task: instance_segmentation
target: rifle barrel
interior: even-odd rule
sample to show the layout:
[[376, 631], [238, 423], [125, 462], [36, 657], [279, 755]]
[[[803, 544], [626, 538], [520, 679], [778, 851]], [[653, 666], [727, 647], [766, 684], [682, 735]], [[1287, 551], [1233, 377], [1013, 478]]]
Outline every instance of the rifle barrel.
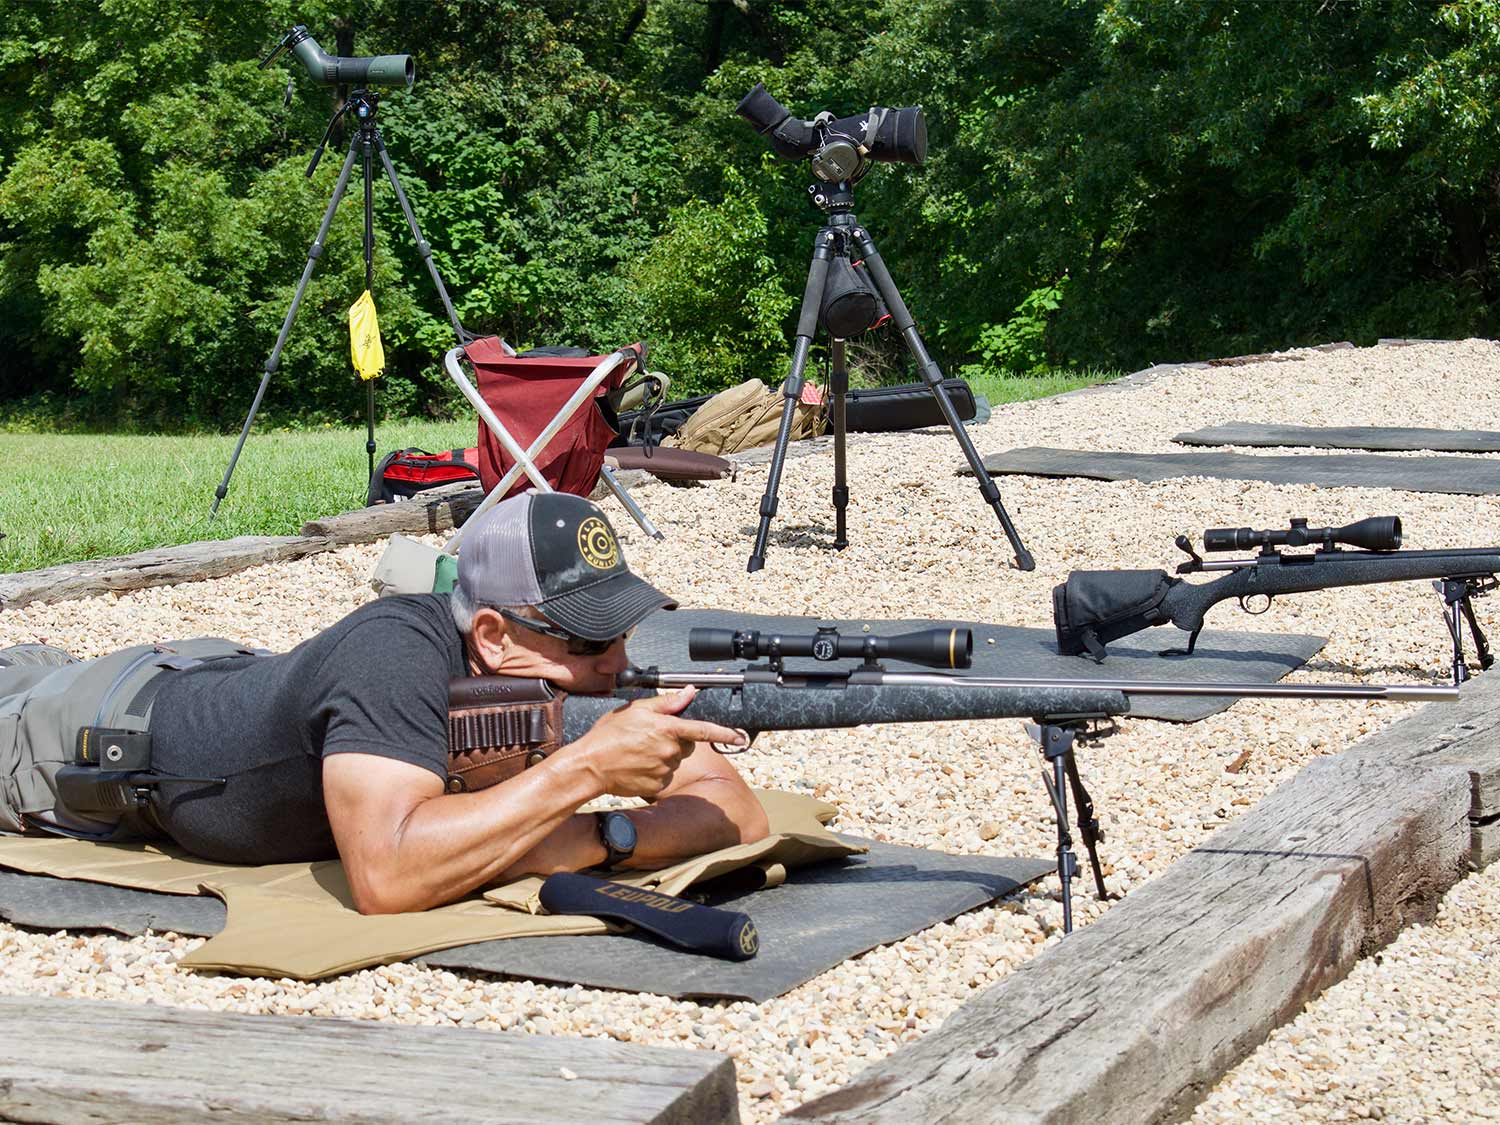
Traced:
[[1193, 572], [1231, 571], [1251, 567], [1286, 565], [1307, 565], [1319, 562], [1369, 562], [1424, 559], [1451, 560], [1455, 565], [1453, 576], [1466, 573], [1489, 572], [1489, 567], [1485, 566], [1468, 569], [1463, 564], [1466, 559], [1486, 558], [1493, 559], [1500, 558], [1500, 546], [1495, 547], [1440, 550], [1380, 551], [1342, 550], [1330, 552], [1322, 551], [1299, 555], [1275, 552], [1268, 556], [1237, 559], [1206, 560], [1193, 566]]
[[[1230, 696], [1247, 698], [1370, 699], [1420, 702], [1457, 701], [1460, 695], [1457, 686], [1436, 684], [1407, 684], [1385, 685], [1324, 683], [1305, 684], [1192, 681], [1165, 681], [958, 676], [938, 673], [891, 672], [882, 674], [878, 684], [887, 686], [1003, 688], [1118, 692], [1125, 695], [1206, 696]], [[656, 673], [652, 684], [663, 688], [700, 687], [738, 687], [746, 683], [743, 673]]]

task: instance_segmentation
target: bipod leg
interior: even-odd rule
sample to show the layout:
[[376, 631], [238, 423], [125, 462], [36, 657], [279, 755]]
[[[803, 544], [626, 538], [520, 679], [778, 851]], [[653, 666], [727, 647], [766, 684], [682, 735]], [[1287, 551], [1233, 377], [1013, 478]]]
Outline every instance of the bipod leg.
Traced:
[[397, 199], [410, 228], [417, 250], [427, 268], [455, 334], [459, 346], [467, 346], [474, 337], [463, 328], [438, 270], [434, 262], [430, 245], [423, 235], [380, 134], [377, 128], [374, 142]]
[[841, 550], [847, 547], [846, 513], [849, 495], [847, 484], [846, 439], [846, 405], [849, 381], [845, 355], [845, 340], [835, 339], [831, 344], [829, 387], [831, 394], [831, 417], [834, 434], [834, 483], [832, 498], [835, 516], [835, 537], [833, 543], [835, 549]]
[[927, 384], [978, 482], [982, 496], [995, 513], [1014, 553], [1016, 568], [1027, 572], [1035, 569], [1034, 559], [1023, 543], [1001, 499], [999, 488], [985, 469], [980, 456], [942, 385], [942, 371], [928, 353], [912, 317], [868, 231], [857, 224], [852, 230], [852, 237], [880, 294], [917, 365], [922, 378]]
[[763, 569], [770, 523], [776, 512], [778, 491], [796, 408], [804, 383], [804, 374], [814, 334], [817, 327], [829, 264], [833, 254], [834, 233], [824, 227], [817, 234], [801, 307], [790, 372], [782, 387], [784, 407], [769, 467], [767, 485], [759, 509], [759, 522], [754, 546], [747, 564], [747, 573], [753, 573]]
[[1072, 789], [1077, 810], [1077, 819], [1081, 837], [1088, 853], [1099, 899], [1104, 902], [1110, 897], [1106, 888], [1096, 845], [1103, 839], [1103, 834], [1096, 816], [1093, 802], [1081, 779], [1074, 749], [1071, 745], [1064, 756], [1067, 775]]
[[316, 235], [310, 247], [302, 275], [272, 351], [264, 366], [264, 373], [221, 481], [217, 487], [209, 518], [213, 519], [228, 490], [229, 483], [272, 376], [279, 369], [280, 357], [301, 304], [314, 269], [323, 252], [324, 244], [336, 210], [346, 191], [360, 142], [357, 132], [351, 142], [331, 197]]
[[1076, 730], [1071, 727], [1054, 723], [1041, 722], [1030, 728], [1051, 768], [1043, 771], [1043, 781], [1053, 805], [1056, 817], [1057, 843], [1056, 856], [1063, 908], [1064, 934], [1072, 933], [1072, 910], [1071, 883], [1077, 872], [1077, 861], [1068, 827], [1066, 787], [1067, 783], [1066, 760], [1071, 753]]
[[1473, 609], [1471, 597], [1467, 592], [1460, 603], [1464, 618], [1468, 623], [1475, 642], [1477, 656], [1482, 670], [1488, 670], [1494, 663], [1494, 656], [1488, 644], [1486, 636], [1478, 622]]

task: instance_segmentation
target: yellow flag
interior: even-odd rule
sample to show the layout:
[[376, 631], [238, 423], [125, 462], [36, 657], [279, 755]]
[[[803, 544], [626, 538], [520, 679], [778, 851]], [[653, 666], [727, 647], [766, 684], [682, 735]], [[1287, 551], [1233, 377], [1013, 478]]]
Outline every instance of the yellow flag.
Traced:
[[352, 362], [362, 380], [368, 381], [382, 375], [385, 365], [385, 359], [380, 336], [377, 314], [371, 291], [366, 290], [349, 310], [349, 321]]

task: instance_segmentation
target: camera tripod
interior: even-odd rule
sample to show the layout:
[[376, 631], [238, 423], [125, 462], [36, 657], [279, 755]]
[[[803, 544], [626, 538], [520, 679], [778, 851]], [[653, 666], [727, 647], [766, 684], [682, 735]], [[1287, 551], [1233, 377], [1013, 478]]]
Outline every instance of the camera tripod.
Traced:
[[[374, 241], [373, 206], [373, 156], [377, 152], [409, 226], [418, 252], [428, 269], [460, 345], [468, 344], [472, 338], [462, 327], [432, 257], [431, 245], [425, 240], [384, 144], [376, 121], [380, 96], [362, 88], [355, 90], [331, 120], [306, 172], [310, 179], [338, 122], [351, 112], [358, 123], [322, 221], [307, 256], [306, 265], [272, 351], [264, 367], [264, 373], [224, 475], [215, 492], [210, 518], [214, 517], [228, 490], [229, 483], [272, 376], [278, 370], [282, 353], [314, 269], [323, 252], [324, 243], [336, 211], [345, 194], [356, 158], [362, 154], [365, 288], [372, 289]], [[373, 478], [376, 445], [374, 437], [375, 392], [373, 379], [366, 382], [367, 454], [370, 474]]]
[[[759, 507], [759, 526], [746, 571], [752, 573], [763, 569], [770, 525], [777, 509], [777, 496], [795, 411], [805, 383], [804, 373], [819, 320], [831, 261], [857, 251], [928, 387], [976, 477], [984, 500], [992, 507], [1015, 554], [1017, 568], [1028, 572], [1036, 567], [1004, 507], [999, 493], [943, 386], [941, 370], [928, 353], [909, 312], [869, 233], [854, 216], [852, 184], [846, 181], [835, 184], [815, 184], [809, 188], [815, 204], [829, 216], [817, 233], [796, 333], [790, 373], [783, 384], [784, 408], [771, 460], [766, 490]], [[849, 493], [846, 476], [846, 405], [848, 382], [844, 339], [831, 338], [829, 386], [834, 443], [834, 484], [832, 495], [836, 526], [833, 547], [841, 550], [847, 546], [846, 515]]]

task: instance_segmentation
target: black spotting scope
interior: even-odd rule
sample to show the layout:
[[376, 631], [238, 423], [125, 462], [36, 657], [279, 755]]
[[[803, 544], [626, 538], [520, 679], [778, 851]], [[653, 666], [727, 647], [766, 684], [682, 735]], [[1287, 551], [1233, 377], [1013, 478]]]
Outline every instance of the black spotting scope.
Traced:
[[1337, 543], [1373, 551], [1390, 551], [1399, 548], [1402, 540], [1401, 521], [1397, 515], [1367, 518], [1341, 527], [1309, 528], [1307, 519], [1292, 519], [1287, 530], [1258, 530], [1250, 528], [1226, 528], [1205, 530], [1203, 538], [1205, 552], [1216, 552], [1242, 550], [1257, 547], [1268, 549], [1274, 546], [1301, 547], [1318, 543], [1323, 550], [1335, 550]]
[[382, 87], [411, 88], [415, 78], [415, 64], [410, 54], [344, 57], [327, 55], [303, 25], [296, 25], [260, 64], [260, 69], [266, 69], [283, 53], [289, 50], [316, 84], [326, 86], [345, 84], [356, 87]]
[[735, 112], [757, 128], [778, 155], [790, 161], [810, 156], [814, 173], [826, 182], [855, 181], [865, 168], [865, 160], [922, 165], [927, 151], [927, 132], [922, 107], [871, 107], [866, 113], [837, 119], [827, 110], [808, 120], [795, 119], [759, 82], [738, 104]]
[[694, 628], [689, 631], [689, 658], [697, 662], [727, 659], [754, 660], [761, 658], [811, 657], [819, 661], [858, 658], [871, 662], [883, 657], [938, 668], [968, 668], [972, 664], [973, 632], [966, 628], [937, 628], [893, 636], [864, 635], [843, 637], [833, 626], [820, 626], [815, 635], [793, 636], [749, 630]]

